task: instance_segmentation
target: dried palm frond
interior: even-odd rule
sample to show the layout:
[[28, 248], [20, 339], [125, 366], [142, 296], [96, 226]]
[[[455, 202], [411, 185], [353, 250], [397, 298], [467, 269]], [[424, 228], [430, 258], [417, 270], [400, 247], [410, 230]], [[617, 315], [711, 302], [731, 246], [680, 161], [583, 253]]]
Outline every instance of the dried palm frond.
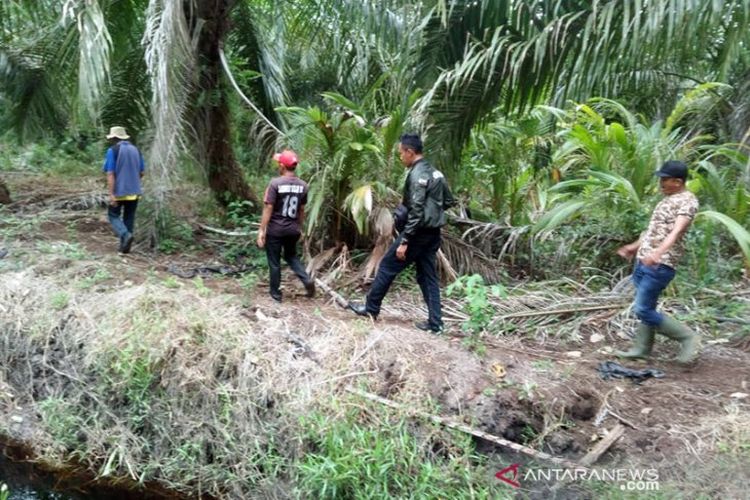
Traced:
[[452, 269], [459, 274], [479, 274], [484, 278], [485, 282], [492, 283], [498, 283], [501, 279], [502, 273], [500, 272], [501, 264], [499, 261], [489, 258], [480, 250], [458, 237], [456, 237], [447, 232], [444, 232], [441, 248], [448, 262], [450, 262]]
[[12, 205], [27, 208], [37, 208], [44, 207], [56, 210], [66, 209], [73, 210], [87, 210], [93, 208], [105, 207], [108, 202], [108, 195], [100, 190], [88, 191], [73, 193], [67, 193], [63, 195], [52, 198], [47, 198], [43, 197], [35, 201], [29, 201], [19, 200]]
[[381, 207], [373, 211], [372, 218], [372, 228], [375, 238], [375, 245], [363, 268], [363, 277], [365, 281], [369, 280], [373, 278], [379, 266], [380, 262], [393, 241], [393, 218], [389, 210], [383, 207]]
[[458, 276], [457, 272], [455, 270], [447, 258], [442, 250], [438, 250], [437, 255], [437, 265], [442, 281], [447, 282], [452, 282], [456, 280]]
[[337, 245], [324, 251], [309, 259], [308, 260], [307, 268], [306, 269], [310, 276], [315, 276], [318, 272], [334, 255], [340, 249]]
[[329, 270], [326, 281], [330, 282], [335, 280], [342, 276], [348, 271], [350, 270], [350, 256], [348, 248], [345, 244], [341, 246], [339, 254], [333, 262]]
[[[630, 312], [631, 290], [617, 285], [617, 291], [608, 291], [596, 293], [589, 292], [585, 285], [568, 280], [541, 283], [538, 290], [530, 290], [528, 285], [522, 285], [515, 289], [510, 290], [508, 296], [503, 298], [495, 297], [488, 293], [487, 300], [493, 315], [485, 330], [494, 333], [533, 332], [539, 337], [570, 337], [576, 339], [582, 336], [587, 328], [600, 330], [613, 334], [623, 331], [631, 331], [636, 321]], [[445, 299], [446, 317], [457, 316], [450, 311], [458, 311], [465, 319], [468, 303], [466, 299]], [[575, 296], [570, 293], [571, 285], [575, 291]]]
[[55, 209], [84, 210], [95, 208], [107, 207], [108, 202], [108, 195], [103, 192], [89, 192], [76, 195], [70, 195], [53, 200], [46, 200], [45, 205]]
[[469, 226], [461, 235], [462, 239], [480, 247], [483, 253], [487, 255], [492, 255], [493, 251], [493, 244], [505, 238], [507, 233], [514, 228], [509, 226], [492, 223], [486, 223], [470, 219], [463, 218], [453, 220], [454, 223], [463, 226]]

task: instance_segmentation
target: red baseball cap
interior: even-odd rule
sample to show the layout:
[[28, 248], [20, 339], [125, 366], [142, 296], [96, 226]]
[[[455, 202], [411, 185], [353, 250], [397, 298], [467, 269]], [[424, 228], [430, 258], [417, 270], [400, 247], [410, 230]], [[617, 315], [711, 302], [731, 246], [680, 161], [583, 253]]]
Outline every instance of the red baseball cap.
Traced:
[[293, 169], [297, 166], [298, 162], [298, 158], [295, 152], [291, 150], [285, 150], [280, 153], [274, 154], [273, 159], [275, 160], [285, 167], [289, 169]]

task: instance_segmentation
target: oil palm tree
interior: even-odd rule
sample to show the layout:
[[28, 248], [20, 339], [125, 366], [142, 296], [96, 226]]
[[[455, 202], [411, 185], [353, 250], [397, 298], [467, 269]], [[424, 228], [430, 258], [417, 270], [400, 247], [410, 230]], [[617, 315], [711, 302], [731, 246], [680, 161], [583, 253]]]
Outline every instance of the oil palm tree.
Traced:
[[701, 0], [660, 0], [645, 2], [641, 0], [545, 1], [531, 0], [436, 1], [436, 23], [441, 23], [427, 51], [444, 53], [442, 70], [418, 107], [424, 128], [430, 130], [428, 144], [444, 145], [443, 169], [450, 173], [457, 168], [457, 160], [474, 124], [483, 119], [499, 104], [508, 112], [519, 112], [541, 102], [563, 103], [567, 98], [583, 100], [593, 96], [615, 96], [658, 88], [663, 111], [668, 111], [688, 80], [722, 81], [734, 62], [746, 59], [743, 47], [748, 43], [750, 4], [743, 0], [712, 2]]

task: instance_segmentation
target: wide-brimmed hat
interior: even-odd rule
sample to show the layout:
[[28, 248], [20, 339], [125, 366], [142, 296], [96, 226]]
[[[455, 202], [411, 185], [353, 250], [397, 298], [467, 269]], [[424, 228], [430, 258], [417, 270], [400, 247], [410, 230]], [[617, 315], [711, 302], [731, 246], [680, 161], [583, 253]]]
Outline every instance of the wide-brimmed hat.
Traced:
[[131, 137], [127, 134], [125, 128], [121, 126], [115, 126], [110, 128], [110, 133], [106, 136], [108, 140], [109, 139], [117, 138], [122, 140], [126, 140]]
[[291, 150], [285, 150], [280, 153], [274, 154], [273, 159], [275, 160], [288, 169], [294, 169], [297, 165], [299, 161], [297, 156], [295, 152]]

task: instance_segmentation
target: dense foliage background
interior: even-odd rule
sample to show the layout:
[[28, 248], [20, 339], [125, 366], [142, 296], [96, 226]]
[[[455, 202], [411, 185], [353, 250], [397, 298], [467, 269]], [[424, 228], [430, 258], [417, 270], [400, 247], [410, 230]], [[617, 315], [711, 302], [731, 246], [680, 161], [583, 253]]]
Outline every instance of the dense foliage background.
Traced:
[[612, 266], [612, 248], [637, 236], [659, 194], [651, 173], [667, 158], [685, 159], [693, 170], [689, 188], [699, 196], [703, 207], [691, 239], [696, 277], [705, 277], [717, 253], [730, 260], [744, 254], [745, 267], [750, 257], [750, 236], [747, 231], [750, 170], [747, 153], [750, 73], [747, 48], [750, 1], [561, 1], [372, 1], [154, 0], [12, 0], [0, 6], [0, 129], [4, 143], [42, 143], [54, 157], [61, 151], [88, 151], [91, 163], [99, 162], [104, 131], [113, 124], [125, 125], [148, 154], [155, 239], [169, 237], [168, 215], [178, 187], [186, 181], [207, 184], [226, 215], [258, 211], [258, 195], [272, 171], [268, 158], [275, 149], [291, 146], [302, 155], [300, 174], [313, 185], [307, 230], [318, 251], [341, 242], [365, 248], [378, 237], [378, 219], [396, 202], [404, 171], [394, 151], [400, 133], [410, 129], [424, 134], [428, 156], [445, 172], [463, 202], [453, 234], [481, 252], [483, 265], [455, 264], [461, 272], [479, 272], [491, 279], [488, 267], [509, 262], [517, 274], [538, 276]]

